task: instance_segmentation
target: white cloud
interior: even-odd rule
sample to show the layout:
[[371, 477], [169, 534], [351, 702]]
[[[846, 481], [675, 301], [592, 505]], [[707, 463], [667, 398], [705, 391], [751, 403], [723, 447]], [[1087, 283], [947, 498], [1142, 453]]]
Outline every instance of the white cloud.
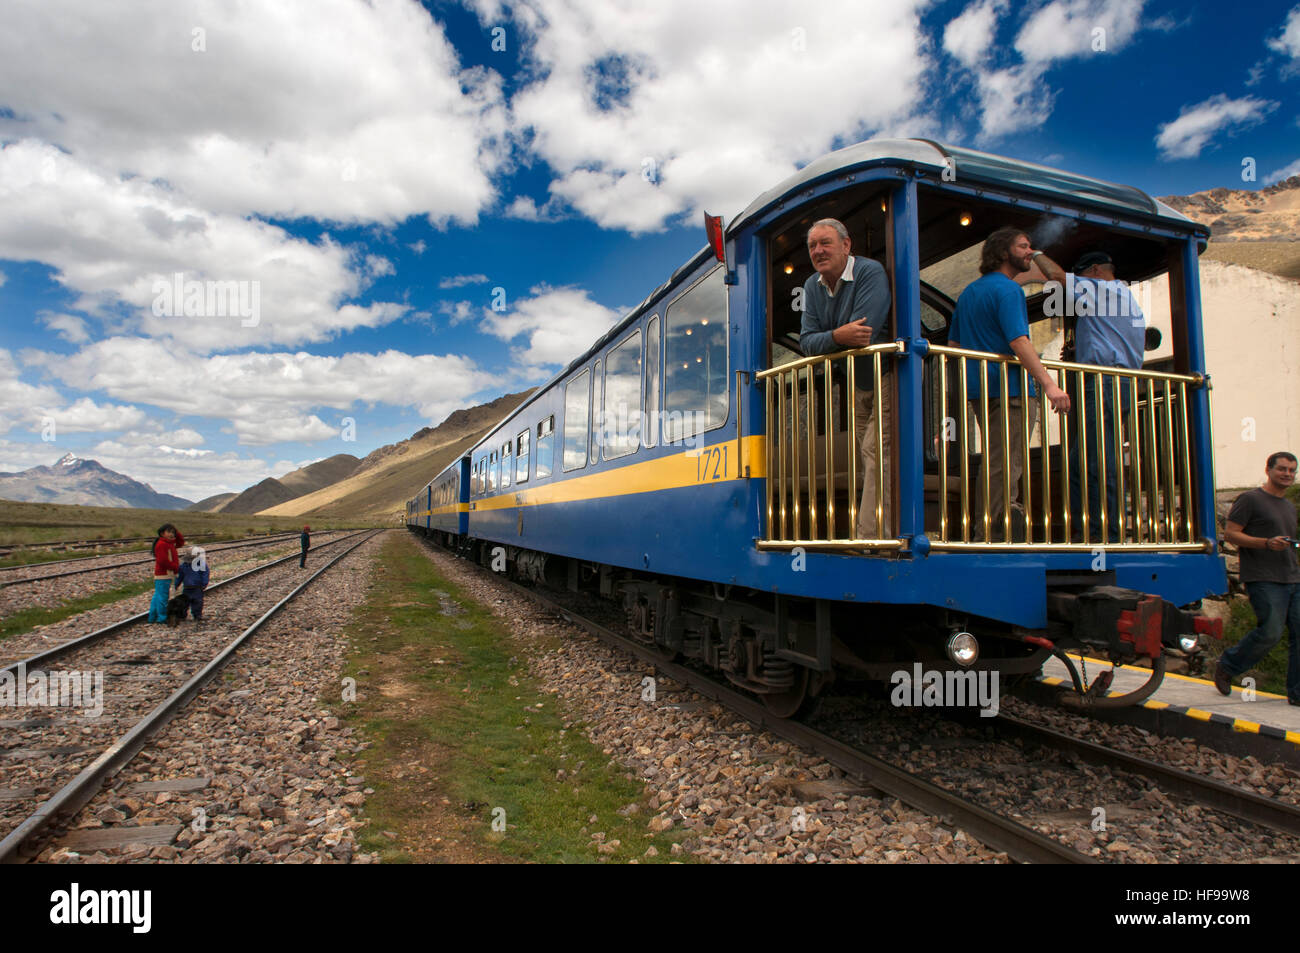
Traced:
[[19, 425], [33, 432], [48, 433], [54, 440], [63, 434], [125, 430], [139, 426], [147, 420], [146, 414], [137, 407], [97, 402], [85, 396], [69, 404], [57, 388], [46, 385], [30, 385], [21, 380], [19, 366], [9, 351], [0, 348], [0, 423], [0, 433], [5, 433]]
[[470, 275], [458, 275], [442, 278], [439, 282], [438, 287], [444, 290], [458, 288], [473, 284], [481, 284], [486, 283], [489, 279], [487, 275], [483, 274], [472, 274]]
[[945, 50], [968, 68], [973, 68], [988, 59], [996, 34], [997, 19], [1007, 6], [1006, 0], [980, 0], [971, 4], [956, 18], [948, 23], [944, 29], [942, 42]]
[[107, 404], [99, 404], [87, 397], [82, 397], [67, 407], [47, 412], [60, 433], [88, 433], [124, 430], [139, 426], [147, 420], [145, 412], [136, 407]]
[[408, 245], [407, 247], [418, 256], [422, 256], [426, 248], [426, 244], [422, 239]]
[[517, 364], [535, 374], [539, 368], [565, 364], [577, 356], [611, 327], [625, 313], [605, 307], [590, 299], [586, 290], [570, 287], [554, 288], [541, 284], [529, 290], [532, 296], [516, 301], [512, 310], [502, 314], [483, 308], [483, 330], [509, 343], [524, 335], [527, 339], [526, 344], [512, 348], [512, 354]]
[[561, 206], [565, 204], [554, 195], [539, 207], [533, 198], [525, 195], [518, 195], [502, 213], [508, 218], [514, 218], [526, 221], [541, 222], [559, 221], [566, 216]]
[[37, 316], [41, 322], [54, 331], [63, 339], [74, 344], [86, 343], [90, 338], [85, 321], [77, 316], [63, 313], [43, 312]]
[[1300, 5], [1296, 5], [1289, 13], [1280, 35], [1270, 38], [1266, 41], [1268, 47], [1276, 52], [1284, 54], [1294, 60], [1300, 60]]
[[[49, 145], [26, 139], [0, 149], [0, 258], [41, 261], [55, 268], [57, 281], [80, 295], [75, 309], [94, 314], [118, 314], [121, 303], [127, 305], [127, 327], [153, 335], [176, 338], [195, 350], [295, 344], [324, 340], [353, 328], [378, 326], [404, 316], [406, 305], [379, 301], [365, 306], [344, 303], [361, 292], [371, 276], [359, 273], [355, 254], [324, 236], [317, 244], [293, 237], [280, 228], [252, 219], [208, 212], [159, 184], [104, 174]], [[260, 314], [256, 326], [246, 327], [239, 316], [198, 318], [154, 314], [155, 305], [169, 309], [158, 293], [173, 284], [177, 273], [186, 281], [236, 282], [247, 305], [256, 300]]]
[[[500, 385], [500, 380], [479, 370], [472, 361], [459, 356], [414, 355], [393, 351], [322, 356], [303, 352], [245, 353], [202, 356], [161, 341], [115, 336], [95, 343], [70, 356], [25, 352], [28, 364], [42, 364], [50, 375], [85, 390], [101, 391], [117, 399], [149, 404], [181, 415], [227, 421], [242, 445], [262, 445], [283, 441], [313, 441], [336, 438], [344, 412], [358, 405], [383, 404], [414, 408], [434, 424], [463, 403], [466, 396]], [[335, 415], [318, 416], [324, 407], [339, 413]]]
[[[1111, 53], [1126, 47], [1140, 28], [1140, 19], [1145, 0], [1056, 0], [1034, 12], [1021, 29], [1015, 41], [1015, 48], [1027, 62], [1049, 62], [1054, 60], [1099, 53]], [[1161, 28], [1168, 28], [1168, 24], [1162, 23]]]
[[983, 72], [979, 74], [979, 93], [981, 121], [981, 138], [993, 139], [1024, 129], [1041, 125], [1051, 114], [1056, 94], [1042, 81], [1045, 69], [1042, 64], [1034, 63]]
[[157, 448], [159, 452], [195, 458], [213, 455], [215, 451], [191, 448], [187, 449], [181, 448], [174, 448], [164, 444], [159, 444]]
[[0, 42], [0, 87], [15, 118], [0, 120], [0, 138], [36, 137], [58, 145], [83, 161], [93, 155], [105, 175], [127, 172], [167, 183], [209, 211], [240, 216], [250, 212], [286, 218], [309, 217], [348, 222], [396, 222], [412, 215], [428, 215], [433, 222], [471, 222], [495, 198], [490, 178], [504, 155], [505, 112], [496, 73], [460, 67], [456, 52], [426, 9], [411, 0], [285, 0], [272, 4], [177, 3], [172, 0], [87, 5], [71, 0], [10, 5]]
[[1293, 176], [1300, 175], [1300, 157], [1287, 166], [1270, 173], [1264, 177], [1264, 184], [1268, 185], [1288, 179]]
[[1155, 142], [1165, 159], [1197, 158], [1211, 138], [1221, 133], [1230, 135], [1259, 122], [1270, 112], [1277, 107], [1277, 103], [1253, 97], [1230, 99], [1224, 94], [1217, 94], [1200, 103], [1183, 107], [1178, 118], [1160, 126]]
[[456, 326], [474, 317], [475, 313], [474, 306], [468, 301], [458, 301], [454, 302], [439, 302], [439, 312], [450, 317], [450, 326]]
[[390, 260], [378, 255], [366, 255], [366, 272], [369, 277], [378, 277], [386, 275], [392, 275], [396, 273], [395, 267]]
[[[511, 7], [515, 27], [524, 36], [524, 58], [535, 79], [512, 97], [513, 128], [555, 173], [548, 201], [558, 199], [605, 227], [648, 232], [704, 208], [729, 216], [798, 167], [841, 143], [892, 130], [923, 108], [927, 42], [920, 25], [921, 0], [866, 5], [854, 0], [832, 0], [802, 12], [779, 0], [665, 0], [630, 11], [620, 4], [575, 4], [562, 0], [534, 0]], [[501, 5], [481, 0], [477, 5], [485, 25], [500, 22]], [[541, 214], [535, 204], [515, 201], [507, 212], [516, 218]]]

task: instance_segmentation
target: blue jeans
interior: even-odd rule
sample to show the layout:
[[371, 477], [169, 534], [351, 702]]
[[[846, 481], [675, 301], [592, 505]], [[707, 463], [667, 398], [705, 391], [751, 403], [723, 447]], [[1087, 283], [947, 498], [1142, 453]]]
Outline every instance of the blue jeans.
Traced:
[[[1071, 526], [1073, 535], [1082, 540], [1083, 529], [1082, 484], [1083, 467], [1087, 469], [1088, 483], [1089, 541], [1101, 541], [1101, 482], [1098, 429], [1101, 428], [1104, 441], [1107, 532], [1109, 542], [1119, 542], [1122, 524], [1120, 502], [1117, 491], [1117, 475], [1122, 462], [1118, 455], [1114, 435], [1115, 419], [1114, 398], [1109, 379], [1102, 377], [1102, 412], [1099, 416], [1093, 378], [1085, 377], [1085, 395], [1078, 395], [1076, 377], [1071, 373], [1068, 382], [1073, 411], [1070, 422], [1072, 430], [1069, 450]], [[1121, 381], [1121, 408], [1120, 431], [1123, 439], [1130, 403], [1125, 381]], [[1080, 420], [1086, 424], [1087, 442], [1082, 455], [1080, 451], [1082, 442], [1078, 428]]]
[[155, 579], [155, 588], [149, 609], [148, 622], [165, 622], [167, 617], [167, 608], [172, 581], [171, 579]]
[[1234, 677], [1254, 667], [1280, 640], [1284, 626], [1289, 630], [1288, 649], [1287, 694], [1290, 701], [1300, 703], [1300, 583], [1248, 582], [1245, 586], [1259, 624], [1237, 644], [1223, 653], [1221, 663], [1226, 671]]

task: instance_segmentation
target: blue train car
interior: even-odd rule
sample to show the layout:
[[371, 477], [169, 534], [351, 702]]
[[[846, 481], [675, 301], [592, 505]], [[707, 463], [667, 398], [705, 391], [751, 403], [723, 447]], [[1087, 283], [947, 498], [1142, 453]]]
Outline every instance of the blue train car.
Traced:
[[[1169, 654], [1192, 653], [1211, 624], [1196, 613], [1200, 598], [1227, 588], [1215, 525], [1209, 407], [1197, 268], [1209, 231], [1137, 190], [1044, 167], [922, 140], [863, 142], [821, 158], [756, 200], [619, 323], [475, 445], [458, 468], [467, 519], [455, 530], [485, 564], [501, 560], [522, 577], [596, 590], [621, 601], [637, 634], [666, 653], [697, 657], [763, 698], [774, 713], [791, 715], [835, 677], [880, 680], [917, 660], [929, 667], [1031, 675], [1048, 655], [1084, 644], [1117, 660], [1150, 659], [1153, 691]], [[1077, 395], [1114, 397], [1126, 412], [1107, 421], [1109, 444], [1079, 415], [1057, 415], [1042, 395], [1020, 405], [967, 399], [967, 374], [1017, 375], [1018, 360], [948, 344], [955, 299], [975, 277], [982, 241], [1003, 224], [1025, 230], [1060, 262], [1103, 247], [1129, 283], [1167, 275], [1174, 350], [1172, 367], [1125, 369], [1043, 359], [1057, 383]], [[813, 269], [805, 241], [811, 225], [829, 217], [845, 223], [854, 252], [883, 265], [892, 300], [883, 340], [853, 351], [806, 356], [800, 346], [802, 288]], [[864, 427], [853, 396], [865, 390], [891, 397], [875, 420], [877, 442], [897, 449], [868, 472], [856, 436]], [[1071, 329], [1054, 307], [1060, 288], [1025, 286], [1036, 349]], [[1091, 438], [1119, 478], [1093, 506], [1078, 446]], [[856, 535], [863, 481], [875, 481], [876, 533]], [[990, 512], [990, 473], [1000, 472], [1013, 506]], [[1014, 481], [1009, 474], [1010, 438], [983, 439], [1015, 430], [1024, 463]], [[1082, 503], [1070, 500], [1071, 466], [1085, 484]]]
[[406, 525], [428, 536], [433, 536], [447, 546], [468, 536], [468, 477], [469, 457], [460, 457], [431, 480], [407, 505]]

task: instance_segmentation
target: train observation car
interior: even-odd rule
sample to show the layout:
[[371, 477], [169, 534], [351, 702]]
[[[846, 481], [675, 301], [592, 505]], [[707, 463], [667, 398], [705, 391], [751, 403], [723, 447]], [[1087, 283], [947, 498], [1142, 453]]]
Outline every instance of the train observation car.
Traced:
[[[1223, 560], [1217, 553], [1210, 415], [1197, 264], [1209, 231], [1136, 189], [926, 140], [875, 140], [825, 155], [757, 199], [727, 226], [706, 218], [708, 245], [411, 502], [407, 521], [489, 564], [557, 587], [588, 588], [621, 603], [635, 635], [666, 655], [696, 658], [757, 695], [779, 716], [792, 716], [834, 680], [889, 681], [901, 670], [997, 672], [1007, 680], [1036, 673], [1050, 654], [1066, 661], [1081, 705], [1128, 705], [1155, 691], [1170, 655], [1196, 656], [1199, 636], [1214, 626], [1196, 611], [1203, 596], [1227, 589]], [[1017, 360], [947, 343], [955, 300], [977, 272], [982, 241], [1003, 224], [1022, 228], [1051, 258], [1068, 266], [1085, 251], [1105, 250], [1124, 282], [1144, 282], [1137, 297], [1170, 328], [1172, 358], [1134, 370], [1043, 359], [1044, 366], [1074, 398], [1076, 411], [1058, 416], [1041, 392], [1020, 403], [968, 397], [970, 379], [1002, 382], [1021, 372]], [[802, 285], [814, 273], [805, 244], [809, 227], [824, 217], [846, 224], [854, 253], [882, 264], [892, 297], [884, 336], [867, 348], [808, 356], [800, 348]], [[1153, 675], [1137, 693], [1106, 698], [1104, 676], [1085, 686], [1064, 651], [1082, 647], [1117, 661], [1147, 660]], [[1074, 317], [1052, 284], [1025, 287], [1032, 339], [1040, 352], [1070, 332]], [[874, 426], [893, 452], [866, 472], [851, 436], [863, 429], [852, 394], [865, 388], [892, 396]], [[875, 481], [878, 529], [870, 539], [854, 536], [863, 480]], [[990, 513], [990, 474], [1002, 472], [1002, 497], [1020, 504]], [[1081, 411], [1084, 395], [1124, 411], [1089, 420]], [[1004, 459], [1017, 439], [1024, 466], [1015, 486]]]

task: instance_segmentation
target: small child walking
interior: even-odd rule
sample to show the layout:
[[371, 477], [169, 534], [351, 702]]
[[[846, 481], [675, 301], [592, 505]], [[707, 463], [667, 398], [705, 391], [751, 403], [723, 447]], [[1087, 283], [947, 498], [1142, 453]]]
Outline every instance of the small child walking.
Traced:
[[209, 581], [210, 572], [205, 552], [195, 545], [182, 559], [177, 578], [177, 585], [183, 587], [182, 592], [186, 601], [186, 609], [197, 623], [202, 620], [204, 593]]

